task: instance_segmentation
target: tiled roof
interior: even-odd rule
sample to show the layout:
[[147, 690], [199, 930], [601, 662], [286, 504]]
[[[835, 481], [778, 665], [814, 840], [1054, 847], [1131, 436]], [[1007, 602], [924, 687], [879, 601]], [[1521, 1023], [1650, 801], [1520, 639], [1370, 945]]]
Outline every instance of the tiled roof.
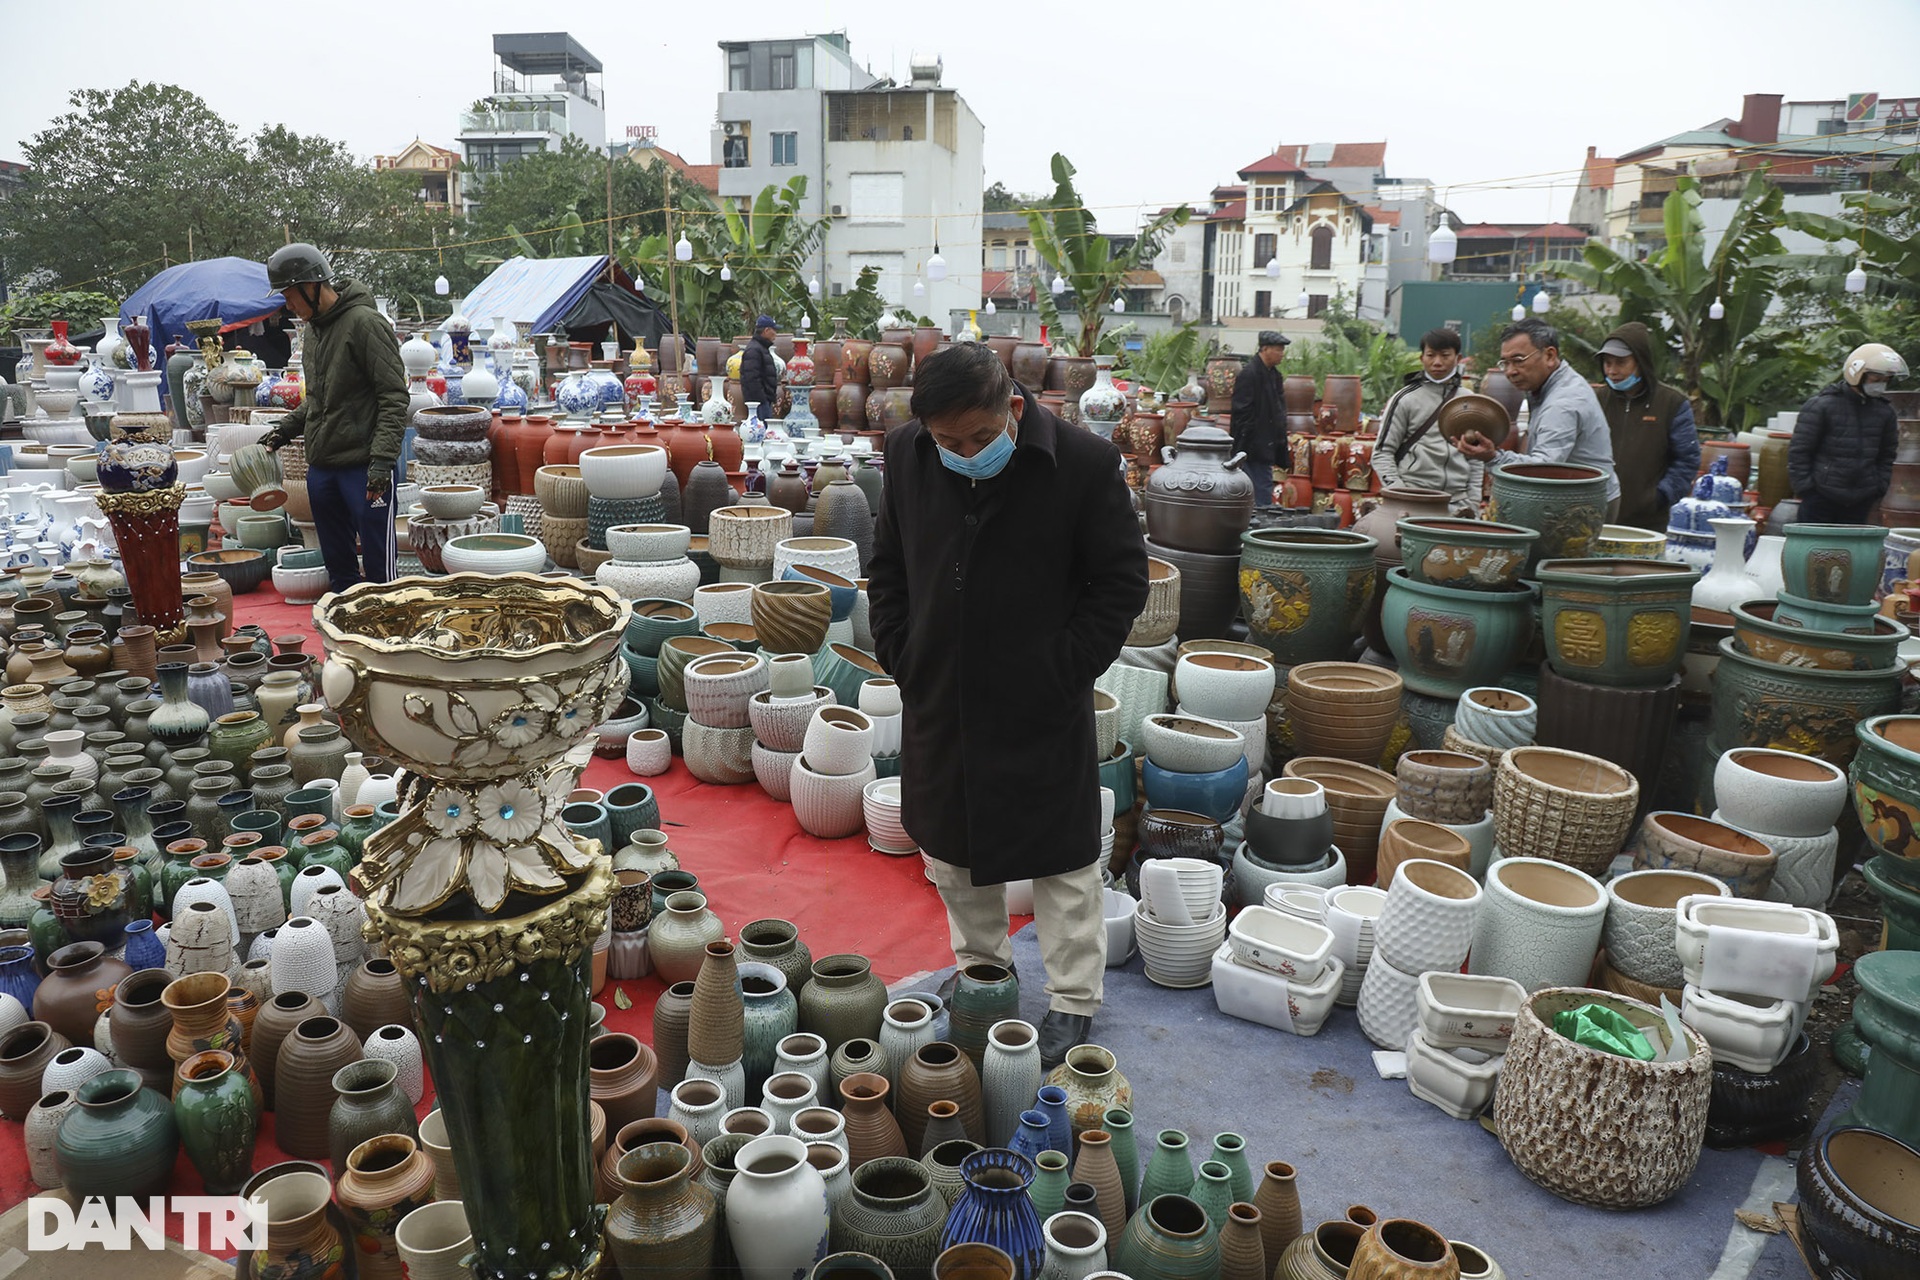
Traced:
[[1208, 221], [1222, 222], [1227, 221], [1244, 221], [1246, 216], [1247, 201], [1243, 198], [1229, 202], [1208, 216]]
[[1401, 210], [1388, 211], [1378, 206], [1362, 205], [1363, 209], [1376, 225], [1384, 227], [1399, 227], [1401, 220]]

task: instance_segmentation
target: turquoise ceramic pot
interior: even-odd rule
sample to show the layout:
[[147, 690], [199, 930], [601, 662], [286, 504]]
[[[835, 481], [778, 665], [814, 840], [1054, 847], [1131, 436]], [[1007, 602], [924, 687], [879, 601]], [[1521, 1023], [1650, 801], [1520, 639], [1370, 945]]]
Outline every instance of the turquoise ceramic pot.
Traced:
[[1810, 628], [1787, 618], [1785, 602], [1754, 601], [1733, 606], [1733, 636], [1736, 647], [1742, 652], [1769, 663], [1825, 670], [1854, 671], [1892, 671], [1900, 666], [1898, 646], [1910, 636], [1909, 628], [1891, 618], [1870, 615], [1865, 633]]
[[1280, 664], [1346, 659], [1361, 630], [1375, 584], [1377, 539], [1343, 530], [1282, 528], [1251, 530], [1242, 535], [1239, 574], [1240, 609], [1249, 629], [1249, 639], [1269, 650]]
[[632, 615], [625, 630], [625, 644], [635, 653], [648, 658], [657, 658], [660, 645], [673, 636], [699, 634], [699, 620], [691, 605], [681, 601], [661, 599], [641, 599], [634, 602]]
[[1622, 558], [1542, 561], [1534, 571], [1541, 588], [1541, 621], [1549, 661], [1558, 674], [1582, 683], [1626, 687], [1663, 687], [1680, 668], [1686, 655], [1691, 621], [1691, 594], [1701, 575], [1693, 567], [1671, 562]]
[[1884, 856], [1874, 861], [1882, 875], [1912, 888], [1920, 888], [1920, 715], [1881, 715], [1857, 725], [1858, 749], [1849, 772], [1855, 810], [1869, 841]]
[[1495, 467], [1487, 515], [1491, 520], [1539, 530], [1524, 576], [1531, 576], [1534, 566], [1546, 559], [1586, 557], [1592, 551], [1606, 519], [1608, 476], [1601, 468], [1569, 463], [1516, 463]]
[[1872, 603], [1859, 606], [1829, 604], [1805, 599], [1784, 590], [1777, 593], [1778, 607], [1774, 614], [1775, 620], [1783, 624], [1815, 630], [1861, 634], [1872, 634], [1880, 615], [1878, 606]]
[[1720, 661], [1713, 678], [1710, 748], [1715, 754], [1740, 746], [1779, 748], [1817, 756], [1841, 767], [1852, 763], [1860, 742], [1856, 730], [1864, 721], [1897, 711], [1901, 699], [1899, 672], [1826, 671], [1767, 663], [1740, 651], [1732, 637], [1720, 643]]
[[1517, 584], [1539, 533], [1517, 525], [1442, 517], [1410, 517], [1396, 522], [1402, 559], [1411, 580], [1462, 589], [1497, 590]]
[[1856, 606], [1870, 604], [1882, 578], [1887, 530], [1879, 526], [1823, 524], [1795, 524], [1786, 526], [1782, 565], [1786, 593], [1817, 603]]
[[1533, 592], [1524, 586], [1499, 592], [1456, 589], [1411, 581], [1404, 566], [1390, 569], [1381, 625], [1407, 688], [1432, 697], [1456, 699], [1471, 687], [1498, 683], [1524, 651], [1533, 633]]
[[859, 686], [869, 679], [886, 679], [887, 672], [875, 656], [848, 644], [830, 642], [812, 657], [816, 683], [833, 689], [837, 701], [844, 706], [858, 706]]
[[1126, 741], [1118, 741], [1113, 755], [1099, 766], [1100, 784], [1115, 793], [1115, 814], [1126, 814], [1133, 809], [1136, 798], [1132, 748]]
[[144, 1088], [138, 1071], [115, 1068], [93, 1077], [79, 1087], [76, 1106], [62, 1122], [56, 1141], [56, 1159], [68, 1191], [75, 1196], [149, 1196], [164, 1193], [178, 1153], [178, 1134], [171, 1102], [166, 1095]]

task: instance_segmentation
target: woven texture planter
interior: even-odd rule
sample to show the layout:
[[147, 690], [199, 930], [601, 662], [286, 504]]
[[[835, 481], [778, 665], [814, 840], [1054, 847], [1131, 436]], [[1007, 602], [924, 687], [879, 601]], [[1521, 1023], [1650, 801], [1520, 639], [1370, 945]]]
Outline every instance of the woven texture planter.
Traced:
[[1534, 857], [1560, 862], [1591, 874], [1602, 873], [1620, 851], [1632, 826], [1641, 788], [1633, 775], [1608, 761], [1563, 749], [1533, 746], [1508, 751], [1495, 774], [1494, 811], [1497, 840], [1504, 855]]

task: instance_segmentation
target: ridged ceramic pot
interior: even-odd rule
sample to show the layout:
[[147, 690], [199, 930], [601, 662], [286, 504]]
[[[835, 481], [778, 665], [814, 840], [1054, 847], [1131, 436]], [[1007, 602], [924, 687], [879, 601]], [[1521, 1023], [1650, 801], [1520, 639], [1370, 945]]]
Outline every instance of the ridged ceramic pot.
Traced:
[[1218, 1233], [1198, 1203], [1183, 1195], [1164, 1195], [1151, 1200], [1134, 1215], [1113, 1252], [1114, 1267], [1130, 1276], [1163, 1278], [1167, 1280], [1208, 1280], [1217, 1274], [1219, 1266]]
[[1375, 584], [1377, 540], [1348, 531], [1280, 528], [1248, 531], [1241, 536], [1239, 587], [1241, 610], [1249, 629], [1249, 638], [1272, 652], [1278, 662], [1288, 664], [1345, 659], [1362, 626]]
[[1920, 1272], [1920, 1225], [1904, 1201], [1920, 1174], [1920, 1153], [1892, 1136], [1864, 1127], [1841, 1127], [1805, 1144], [1797, 1168], [1800, 1209], [1811, 1261], [1831, 1274], [1881, 1278], [1906, 1277]]
[[143, 1087], [137, 1071], [118, 1069], [101, 1073], [78, 1087], [75, 1109], [63, 1120], [56, 1142], [56, 1159], [69, 1193], [76, 1196], [145, 1196], [159, 1194], [166, 1186], [178, 1153], [178, 1131], [167, 1096]]
[[1487, 873], [1484, 899], [1476, 920], [1468, 972], [1511, 978], [1530, 990], [1583, 982], [1589, 973], [1601, 937], [1608, 901], [1604, 888], [1589, 875], [1558, 863], [1528, 858], [1510, 858], [1494, 863]]
[[838, 1252], [858, 1252], [881, 1260], [895, 1277], [927, 1276], [940, 1250], [940, 1239], [947, 1215], [946, 1201], [935, 1191], [929, 1172], [917, 1161], [902, 1157], [890, 1157], [868, 1161], [852, 1174], [851, 1190], [833, 1212], [830, 1247]]
[[851, 1038], [878, 1039], [887, 1000], [886, 986], [873, 972], [867, 958], [847, 953], [822, 957], [813, 964], [811, 979], [799, 997], [799, 1029], [819, 1035], [826, 1043], [829, 1054]]
[[619, 1194], [609, 1210], [605, 1226], [609, 1252], [622, 1275], [658, 1273], [690, 1276], [708, 1273], [712, 1265], [716, 1236], [724, 1227], [713, 1192], [691, 1180], [692, 1157], [685, 1148], [666, 1143], [649, 1143], [627, 1153], [617, 1167]]
[[1562, 1199], [1608, 1209], [1633, 1209], [1663, 1202], [1687, 1183], [1697, 1163], [1705, 1131], [1712, 1081], [1712, 1053], [1703, 1039], [1686, 1027], [1686, 1056], [1674, 1062], [1648, 1062], [1582, 1045], [1552, 1029], [1555, 1014], [1594, 1002], [1609, 1008], [1664, 1044], [1666, 1025], [1658, 1010], [1636, 1000], [1574, 987], [1540, 989], [1523, 1005], [1502, 1071], [1494, 1108], [1502, 1144], [1523, 1175]]
[[1600, 468], [1568, 463], [1514, 463], [1494, 467], [1488, 519], [1539, 531], [1533, 546], [1524, 575], [1529, 578], [1542, 560], [1583, 558], [1590, 553], [1606, 520], [1608, 474]]

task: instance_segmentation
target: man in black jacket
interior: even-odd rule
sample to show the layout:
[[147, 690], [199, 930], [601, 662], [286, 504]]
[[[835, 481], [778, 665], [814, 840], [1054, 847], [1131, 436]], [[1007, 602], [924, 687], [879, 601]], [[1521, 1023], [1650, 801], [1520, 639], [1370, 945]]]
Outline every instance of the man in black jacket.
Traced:
[[1116, 658], [1147, 596], [1147, 560], [1139, 526], [1113, 444], [1063, 423], [1009, 377], [997, 355], [983, 344], [954, 344], [927, 358], [915, 373], [911, 420], [886, 439], [887, 486], [868, 575], [875, 654], [897, 681], [903, 701], [902, 822], [920, 846], [947, 910], [957, 963], [1011, 965], [1004, 884], [1031, 877], [1050, 1008], [1038, 1035], [1043, 1066], [1052, 1067], [1087, 1036], [1103, 998], [1105, 942], [1099, 869], [1099, 775], [1093, 716], [1093, 682]]
[[779, 383], [778, 369], [772, 347], [775, 335], [775, 323], [770, 316], [762, 315], [757, 318], [754, 335], [742, 353], [740, 376], [742, 401], [749, 404], [758, 404], [763, 418], [772, 416]]
[[1260, 332], [1258, 352], [1236, 376], [1231, 399], [1231, 433], [1235, 449], [1246, 454], [1245, 471], [1254, 482], [1256, 507], [1267, 507], [1273, 504], [1273, 467], [1277, 462], [1284, 470], [1290, 463], [1286, 434], [1285, 409], [1281, 378], [1277, 370], [1291, 341], [1281, 333], [1269, 330]]
[[1789, 449], [1789, 472], [1793, 491], [1800, 501], [1799, 521], [1810, 523], [1862, 524], [1890, 486], [1898, 434], [1897, 413], [1883, 397], [1892, 379], [1907, 375], [1907, 363], [1887, 345], [1874, 343], [1855, 348], [1843, 364], [1842, 379], [1824, 387], [1806, 402], [1798, 416]]

